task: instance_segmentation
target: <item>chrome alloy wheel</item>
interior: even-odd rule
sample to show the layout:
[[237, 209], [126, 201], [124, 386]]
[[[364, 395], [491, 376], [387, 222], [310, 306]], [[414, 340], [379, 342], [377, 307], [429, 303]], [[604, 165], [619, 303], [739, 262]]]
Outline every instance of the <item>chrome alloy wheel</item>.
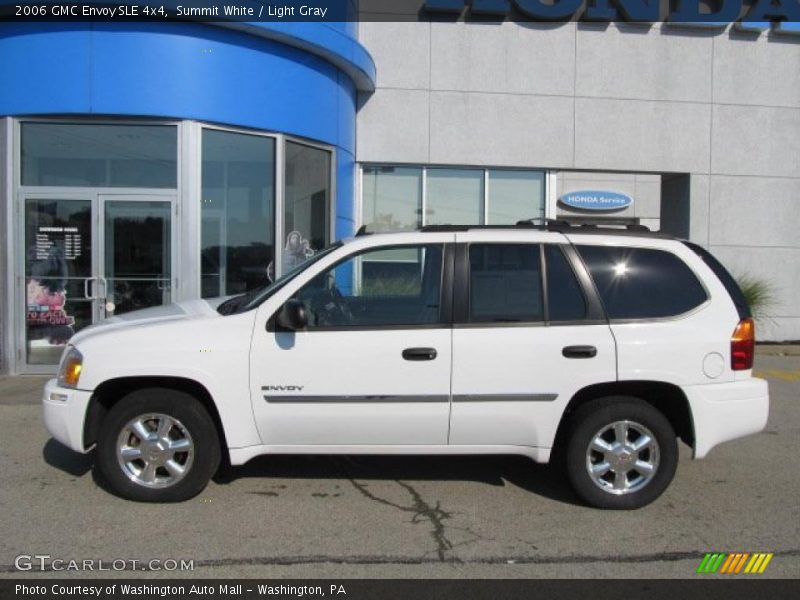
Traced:
[[658, 469], [659, 463], [659, 448], [657, 440], [651, 431], [642, 425], [633, 421], [626, 420], [614, 422], [604, 427], [594, 435], [586, 453], [586, 467], [592, 481], [605, 492], [616, 495], [623, 495], [639, 491], [652, 481]]
[[173, 485], [182, 479], [190, 470], [194, 456], [194, 444], [190, 433], [180, 421], [166, 414], [155, 413], [141, 415], [131, 420], [123, 427], [117, 440], [116, 448], [117, 460], [125, 475], [135, 483], [148, 488], [165, 488]]

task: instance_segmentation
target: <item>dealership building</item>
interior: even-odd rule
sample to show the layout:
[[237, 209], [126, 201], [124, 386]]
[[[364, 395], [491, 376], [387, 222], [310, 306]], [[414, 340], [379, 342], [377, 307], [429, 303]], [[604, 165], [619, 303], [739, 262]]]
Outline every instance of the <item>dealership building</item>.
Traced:
[[800, 340], [800, 218], [800, 35], [731, 26], [710, 29], [664, 24], [557, 22], [430, 16], [423, 11], [415, 21], [208, 23], [2, 23], [0, 30], [0, 226], [7, 240], [0, 266], [0, 373], [52, 372], [66, 341], [80, 328], [135, 309], [181, 300], [241, 293], [255, 288], [364, 224], [372, 231], [404, 230], [432, 224], [510, 224], [530, 218], [563, 218], [575, 223], [644, 224], [706, 245], [735, 275], [757, 277], [773, 286], [776, 299], [758, 325], [761, 340]]

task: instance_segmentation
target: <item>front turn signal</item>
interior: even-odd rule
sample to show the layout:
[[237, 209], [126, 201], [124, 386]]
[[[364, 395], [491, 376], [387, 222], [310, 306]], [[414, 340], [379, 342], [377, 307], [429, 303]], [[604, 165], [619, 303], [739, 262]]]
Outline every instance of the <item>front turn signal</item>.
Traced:
[[77, 387], [82, 369], [83, 361], [83, 355], [75, 348], [72, 346], [63, 359], [59, 370], [58, 379], [58, 384], [62, 387], [66, 387], [73, 388]]

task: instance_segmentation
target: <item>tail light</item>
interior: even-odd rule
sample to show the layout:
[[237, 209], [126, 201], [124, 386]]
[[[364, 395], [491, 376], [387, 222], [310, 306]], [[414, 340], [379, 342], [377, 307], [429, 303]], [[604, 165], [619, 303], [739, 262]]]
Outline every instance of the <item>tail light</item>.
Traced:
[[731, 340], [731, 368], [734, 370], [748, 370], [752, 368], [754, 358], [755, 336], [755, 325], [752, 318], [746, 318], [739, 321], [733, 333]]

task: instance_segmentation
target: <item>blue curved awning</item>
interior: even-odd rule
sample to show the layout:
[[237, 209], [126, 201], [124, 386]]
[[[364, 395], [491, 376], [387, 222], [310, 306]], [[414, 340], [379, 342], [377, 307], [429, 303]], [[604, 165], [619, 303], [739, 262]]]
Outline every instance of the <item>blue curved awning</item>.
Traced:
[[319, 56], [336, 66], [350, 77], [359, 91], [370, 92], [375, 90], [376, 72], [375, 63], [367, 50], [352, 36], [345, 30], [354, 23], [342, 23], [292, 22], [285, 23], [271, 22], [238, 22], [228, 21], [209, 24], [244, 31], [253, 35], [280, 42]]

